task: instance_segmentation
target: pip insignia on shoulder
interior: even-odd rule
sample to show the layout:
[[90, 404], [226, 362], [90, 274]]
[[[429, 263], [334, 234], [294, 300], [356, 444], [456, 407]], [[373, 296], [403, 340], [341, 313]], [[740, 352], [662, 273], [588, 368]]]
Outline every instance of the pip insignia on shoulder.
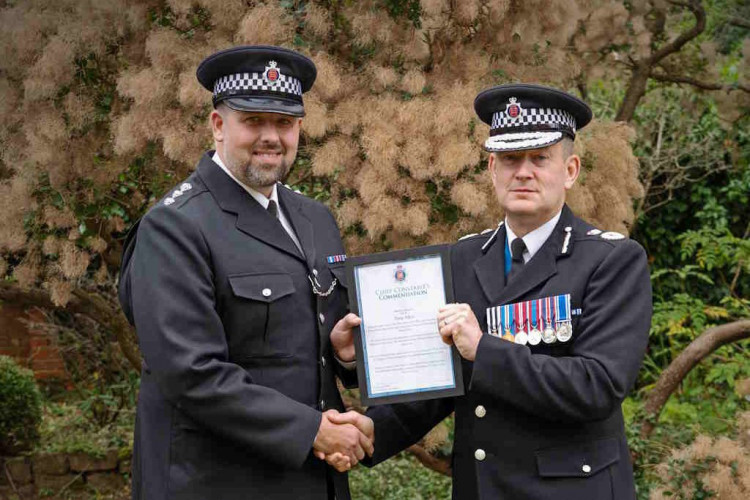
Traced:
[[186, 182], [181, 184], [180, 188], [173, 191], [171, 195], [164, 200], [164, 205], [168, 206], [173, 204], [177, 198], [181, 196], [188, 191], [192, 189], [192, 185]]
[[600, 237], [606, 240], [621, 240], [625, 238], [626, 237], [622, 234], [617, 232], [608, 231], [610, 232], [605, 232], [600, 235]]
[[595, 228], [590, 230], [586, 233], [586, 235], [591, 236], [593, 236], [601, 234], [603, 232], [600, 230]]

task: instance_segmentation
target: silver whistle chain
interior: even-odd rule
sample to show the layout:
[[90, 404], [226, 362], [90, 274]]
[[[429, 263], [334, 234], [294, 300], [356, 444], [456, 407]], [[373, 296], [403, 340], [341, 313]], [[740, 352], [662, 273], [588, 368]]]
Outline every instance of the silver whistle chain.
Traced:
[[308, 280], [310, 281], [314, 294], [322, 297], [326, 297], [330, 295], [333, 291], [337, 283], [337, 279], [334, 278], [329, 288], [325, 292], [321, 292], [320, 289], [322, 288], [320, 284], [317, 279], [312, 277], [308, 273]]

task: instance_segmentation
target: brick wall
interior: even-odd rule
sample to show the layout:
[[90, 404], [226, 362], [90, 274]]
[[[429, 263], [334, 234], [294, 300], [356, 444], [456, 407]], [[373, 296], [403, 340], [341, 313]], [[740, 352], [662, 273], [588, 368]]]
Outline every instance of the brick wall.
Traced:
[[115, 500], [126, 500], [130, 498], [129, 492], [130, 456], [120, 456], [117, 450], [110, 450], [99, 456], [92, 456], [81, 453], [41, 453], [20, 457], [0, 457], [0, 500], [36, 500], [50, 497], [55, 498], [98, 499], [103, 494], [108, 494], [107, 498]]
[[21, 365], [33, 370], [37, 379], [68, 379], [63, 360], [58, 348], [55, 336], [41, 329], [33, 327], [33, 323], [45, 323], [44, 315], [36, 309], [25, 310], [16, 306], [6, 305], [0, 305], [0, 354], [12, 357]]

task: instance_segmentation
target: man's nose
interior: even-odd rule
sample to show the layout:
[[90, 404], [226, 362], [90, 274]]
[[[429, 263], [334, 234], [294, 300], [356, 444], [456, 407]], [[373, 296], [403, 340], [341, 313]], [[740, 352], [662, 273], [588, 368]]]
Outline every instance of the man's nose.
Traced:
[[279, 144], [279, 134], [276, 126], [272, 123], [267, 122], [261, 127], [260, 132], [260, 136], [259, 138], [261, 142], [266, 143]]
[[515, 177], [525, 179], [531, 178], [533, 175], [533, 170], [532, 170], [534, 166], [532, 161], [528, 157], [524, 157], [519, 163], [515, 173]]

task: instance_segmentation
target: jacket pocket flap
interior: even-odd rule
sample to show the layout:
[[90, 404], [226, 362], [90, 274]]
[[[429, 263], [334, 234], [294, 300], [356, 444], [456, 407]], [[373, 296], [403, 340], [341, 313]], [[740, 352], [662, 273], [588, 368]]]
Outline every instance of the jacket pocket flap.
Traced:
[[577, 444], [569, 446], [538, 450], [536, 452], [536, 457], [540, 477], [588, 477], [611, 465], [619, 460], [619, 446], [618, 439], [613, 437], [601, 440]]
[[291, 294], [295, 292], [295, 288], [291, 278], [288, 274], [278, 273], [268, 273], [264, 274], [245, 274], [228, 276], [233, 292], [236, 296], [267, 303], [269, 303]]
[[336, 266], [329, 266], [330, 270], [337, 280], [342, 287], [347, 288], [346, 268], [345, 264], [341, 264]]

